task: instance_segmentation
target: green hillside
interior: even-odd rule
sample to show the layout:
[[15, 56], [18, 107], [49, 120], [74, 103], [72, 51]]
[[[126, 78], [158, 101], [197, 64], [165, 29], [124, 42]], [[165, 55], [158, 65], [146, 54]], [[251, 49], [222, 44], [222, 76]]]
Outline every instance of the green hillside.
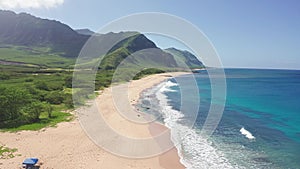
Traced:
[[126, 61], [127, 67], [151, 67], [172, 68], [177, 67], [177, 64], [172, 55], [171, 55], [156, 47], [156, 45], [142, 34], [137, 33], [137, 34], [129, 37], [120, 42], [114, 46], [104, 58], [101, 63], [100, 68], [107, 70], [115, 69], [124, 59], [130, 56]]
[[0, 10], [0, 44], [7, 44], [19, 46], [34, 47], [44, 47], [48, 48], [53, 53], [58, 53], [66, 57], [77, 58], [78, 54], [82, 47], [89, 37], [90, 36], [79, 34], [68, 26], [60, 22], [53, 20], [42, 19], [31, 15], [26, 13], [17, 14], [11, 11], [6, 11]]
[[49, 52], [49, 48], [30, 47], [18, 46], [5, 45], [0, 47], [0, 63], [6, 61], [6, 65], [13, 65], [18, 66], [16, 65], [22, 66], [42, 68], [72, 68], [75, 62], [75, 59], [63, 57], [57, 54]]
[[187, 67], [194, 69], [198, 68], [202, 68], [205, 67], [203, 63], [197, 59], [197, 57], [188, 51], [184, 51], [174, 48], [167, 48], [169, 49], [165, 49], [165, 51], [173, 55], [175, 59], [179, 66], [180, 67], [186, 68]]

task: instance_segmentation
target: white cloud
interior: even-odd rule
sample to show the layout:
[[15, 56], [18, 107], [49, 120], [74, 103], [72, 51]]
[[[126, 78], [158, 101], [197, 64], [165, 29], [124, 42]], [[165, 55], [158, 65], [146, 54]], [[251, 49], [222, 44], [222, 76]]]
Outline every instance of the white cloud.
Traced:
[[23, 8], [21, 9], [36, 8], [50, 8], [58, 6], [64, 3], [64, 0], [0, 0], [0, 9], [18, 9]]

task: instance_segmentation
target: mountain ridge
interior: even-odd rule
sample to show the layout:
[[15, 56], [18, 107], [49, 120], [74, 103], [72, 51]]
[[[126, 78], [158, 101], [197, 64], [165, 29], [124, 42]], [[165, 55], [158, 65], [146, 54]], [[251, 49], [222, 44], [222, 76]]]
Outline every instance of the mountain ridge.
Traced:
[[[191, 67], [201, 63], [194, 61], [196, 57], [193, 57], [188, 54], [178, 54], [174, 56], [174, 52], [167, 52], [157, 47], [155, 43], [139, 32], [123, 32], [115, 33], [111, 32], [104, 34], [96, 34], [92, 31], [88, 29], [79, 29], [75, 30], [65, 24], [55, 20], [44, 19], [25, 13], [17, 13], [10, 11], [6, 11], [0, 10], [0, 48], [7, 45], [24, 46], [28, 49], [26, 54], [33, 54], [37, 53], [49, 56], [53, 54], [67, 58], [74, 59], [82, 52], [82, 48], [89, 39], [94, 40], [95, 44], [91, 47], [97, 51], [91, 54], [94, 57], [99, 57], [105, 55], [103, 61], [101, 62], [100, 69], [114, 69], [127, 57], [135, 54], [131, 59], [131, 64], [137, 64], [146, 66], [150, 66], [150, 62], [152, 64], [174, 68], [183, 65], [176, 62], [186, 60]], [[35, 48], [45, 48], [45, 50], [36, 50]], [[104, 50], [99, 52], [99, 47]], [[6, 56], [5, 61], [10, 61]], [[113, 43], [113, 47], [108, 46]], [[17, 49], [21, 51], [22, 47]], [[0, 61], [2, 58], [0, 52]], [[107, 52], [106, 48], [110, 48]]]
[[204, 68], [205, 67], [203, 63], [202, 62], [198, 60], [196, 56], [190, 52], [186, 50], [180, 50], [173, 47], [169, 48], [163, 50], [173, 55], [174, 57], [174, 58], [180, 67], [182, 67], [186, 68], [186, 67], [194, 69], [200, 68]]
[[0, 44], [7, 44], [25, 46], [39, 46], [41, 47], [50, 46], [53, 52], [60, 53], [67, 57], [76, 57], [73, 55], [77, 55], [84, 44], [88, 40], [89, 36], [79, 34], [67, 25], [55, 20], [44, 19], [36, 17], [30, 14], [25, 13], [21, 13], [17, 14], [11, 11], [6, 11], [0, 10], [0, 25], [1, 23], [0, 32]]
[[90, 36], [94, 34], [96, 32], [94, 32], [89, 29], [85, 28], [86, 29], [76, 29], [75, 31], [79, 34], [86, 35]]

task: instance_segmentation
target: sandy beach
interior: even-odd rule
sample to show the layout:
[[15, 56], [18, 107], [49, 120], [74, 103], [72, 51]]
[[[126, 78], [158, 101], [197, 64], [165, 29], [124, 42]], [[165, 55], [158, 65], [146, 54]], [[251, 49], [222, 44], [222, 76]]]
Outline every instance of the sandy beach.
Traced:
[[[77, 118], [70, 122], [64, 122], [59, 124], [55, 127], [46, 128], [39, 131], [22, 131], [15, 133], [0, 133], [0, 144], [4, 145], [10, 148], [18, 148], [17, 154], [21, 154], [11, 159], [0, 159], [0, 168], [3, 169], [7, 168], [11, 169], [16, 168], [21, 168], [21, 164], [24, 159], [30, 157], [36, 157], [40, 159], [42, 169], [58, 169], [62, 168], [67, 169], [81, 168], [98, 169], [173, 169], [180, 169], [185, 168], [180, 162], [176, 147], [171, 149], [165, 153], [147, 158], [138, 159], [122, 157], [111, 153], [96, 145], [84, 131], [78, 119], [77, 115], [75, 115]], [[119, 113], [114, 102], [112, 88], [107, 88], [94, 100], [101, 111], [103, 117], [108, 125], [116, 132], [129, 137], [139, 138], [151, 138], [169, 130], [164, 126], [155, 122], [139, 124], [127, 119]], [[177, 76], [183, 73], [169, 73], [167, 74], [159, 74], [148, 76], [142, 79], [133, 81], [127, 84], [117, 85], [128, 89], [128, 104], [124, 104], [124, 109], [129, 109], [128, 105], [130, 105], [131, 109], [126, 116], [134, 120], [140, 120], [146, 115], [132, 109], [138, 100], [142, 91], [169, 78], [171, 76]], [[75, 111], [83, 113], [79, 111], [88, 111], [90, 108], [80, 108]], [[171, 142], [169, 139], [167, 142]]]

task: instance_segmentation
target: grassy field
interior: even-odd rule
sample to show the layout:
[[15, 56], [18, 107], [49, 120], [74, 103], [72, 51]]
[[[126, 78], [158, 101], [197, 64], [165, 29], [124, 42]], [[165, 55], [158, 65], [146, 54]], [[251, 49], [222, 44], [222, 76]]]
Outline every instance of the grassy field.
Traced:
[[24, 66], [31, 67], [53, 68], [66, 68], [71, 67], [75, 64], [75, 59], [67, 58], [59, 56], [59, 54], [50, 53], [48, 48], [41, 48], [33, 47], [35, 48], [26, 47], [28, 48], [16, 46], [3, 46], [1, 47], [0, 48], [0, 60], [6, 61], [17, 62], [18, 62]]

